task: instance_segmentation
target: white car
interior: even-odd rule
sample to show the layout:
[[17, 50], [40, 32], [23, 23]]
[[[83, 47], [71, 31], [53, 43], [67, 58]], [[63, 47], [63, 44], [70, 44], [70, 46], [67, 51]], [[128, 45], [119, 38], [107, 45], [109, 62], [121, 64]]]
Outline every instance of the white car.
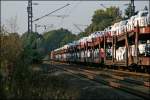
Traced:
[[131, 31], [134, 30], [134, 21], [136, 16], [131, 16], [130, 19], [129, 18], [126, 26], [127, 26], [127, 31]]
[[134, 23], [135, 28], [137, 26], [137, 22], [138, 23], [140, 27], [147, 26], [148, 22], [147, 24], [147, 19], [148, 11], [139, 11], [135, 18]]
[[119, 25], [119, 29], [118, 34], [122, 34], [126, 32], [126, 26], [128, 21], [126, 20], [122, 20], [124, 21], [120, 21]]
[[138, 44], [139, 53], [141, 54], [145, 54], [146, 41], [140, 41], [139, 46]]
[[118, 35], [119, 23], [120, 22], [116, 23], [112, 26], [111, 31], [111, 33], [114, 37], [114, 35]]
[[111, 32], [112, 26], [110, 26], [104, 29], [104, 31], [105, 35], [108, 36], [113, 36]]
[[150, 14], [148, 13], [147, 18], [147, 22], [149, 26], [150, 24]]

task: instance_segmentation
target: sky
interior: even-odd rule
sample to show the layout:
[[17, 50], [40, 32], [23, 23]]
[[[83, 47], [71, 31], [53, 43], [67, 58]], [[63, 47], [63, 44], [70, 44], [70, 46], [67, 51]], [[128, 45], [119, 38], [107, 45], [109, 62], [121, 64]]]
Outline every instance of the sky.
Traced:
[[[33, 4], [36, 3], [38, 3], [38, 5], [33, 5], [33, 15], [33, 20], [51, 12], [69, 3], [70, 5], [40, 20], [33, 23], [33, 31], [35, 31], [35, 24], [42, 25], [46, 25], [47, 27], [46, 31], [43, 27], [38, 27], [37, 31], [41, 34], [44, 32], [49, 31], [54, 29], [65, 28], [72, 32], [74, 34], [78, 34], [80, 31], [72, 24], [77, 24], [80, 29], [84, 30], [87, 26], [91, 24], [91, 20], [95, 10], [100, 9], [106, 9], [100, 4], [102, 4], [106, 7], [115, 6], [119, 7], [122, 11], [123, 14], [125, 9], [128, 7], [123, 4], [127, 4], [131, 1], [125, 0], [119, 1], [115, 1], [109, 0], [111, 1], [33, 1]], [[28, 2], [26, 1], [1, 1], [1, 24], [4, 25], [9, 28], [8, 21], [12, 18], [18, 17], [17, 18], [17, 24], [18, 28], [17, 32], [20, 34], [21, 34], [27, 31], [27, 25], [28, 21], [27, 12], [27, 6]], [[145, 6], [146, 5], [149, 9], [149, 1], [147, 0], [142, 1], [138, 0], [139, 1], [135, 1], [135, 10], [137, 11], [142, 10]], [[66, 15], [66, 17], [62, 18], [54, 16], [57, 15]]]

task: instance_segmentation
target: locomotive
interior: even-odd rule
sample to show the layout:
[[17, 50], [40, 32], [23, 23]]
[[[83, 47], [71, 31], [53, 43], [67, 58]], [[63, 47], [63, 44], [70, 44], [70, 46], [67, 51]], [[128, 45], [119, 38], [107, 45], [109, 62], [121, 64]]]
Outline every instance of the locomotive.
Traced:
[[90, 34], [89, 36], [81, 38], [80, 40], [74, 41], [65, 45], [60, 48], [51, 51], [50, 55], [50, 59], [56, 61], [64, 62], [69, 63], [75, 63], [90, 64], [94, 64], [98, 65], [102, 64], [106, 67], [109, 68], [120, 69], [127, 69], [130, 71], [138, 71], [146, 73], [150, 73], [150, 15], [148, 11], [144, 10], [145, 11], [140, 11], [135, 15], [126, 20], [123, 20], [112, 25], [106, 28], [102, 31], [97, 31]]

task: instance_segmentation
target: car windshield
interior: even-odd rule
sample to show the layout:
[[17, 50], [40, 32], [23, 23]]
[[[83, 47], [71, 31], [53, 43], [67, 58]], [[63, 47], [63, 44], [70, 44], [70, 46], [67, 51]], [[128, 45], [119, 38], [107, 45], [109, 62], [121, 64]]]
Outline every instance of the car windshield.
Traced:
[[142, 41], [138, 41], [142, 44], [146, 43], [146, 41], [144, 40], [140, 40]]
[[147, 16], [148, 12], [145, 12], [141, 14], [141, 17]]

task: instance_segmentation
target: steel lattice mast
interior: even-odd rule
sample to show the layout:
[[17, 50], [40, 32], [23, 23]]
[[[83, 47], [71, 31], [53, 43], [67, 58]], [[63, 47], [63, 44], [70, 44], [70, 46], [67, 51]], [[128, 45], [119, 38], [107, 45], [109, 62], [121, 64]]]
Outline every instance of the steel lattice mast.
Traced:
[[32, 0], [28, 0], [27, 13], [28, 11], [28, 33], [31, 33], [32, 31], [32, 16], [33, 18], [32, 13], [33, 15], [32, 10]]
[[134, 0], [131, 0], [131, 16], [133, 16], [135, 12], [135, 9]]

